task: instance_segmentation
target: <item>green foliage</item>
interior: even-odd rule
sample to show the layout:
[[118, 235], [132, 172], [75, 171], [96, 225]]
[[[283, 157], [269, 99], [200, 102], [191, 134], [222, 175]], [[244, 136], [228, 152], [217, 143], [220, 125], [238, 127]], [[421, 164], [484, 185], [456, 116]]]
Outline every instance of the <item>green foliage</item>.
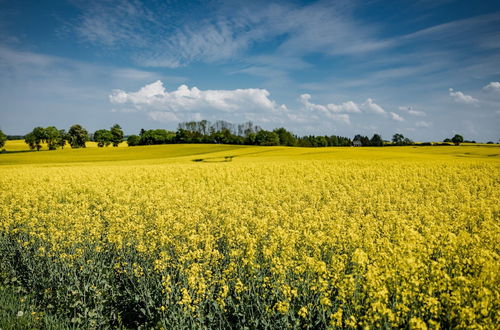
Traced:
[[88, 141], [88, 132], [80, 125], [77, 124], [72, 126], [69, 130], [67, 135], [68, 141], [72, 148], [85, 148], [85, 142]]
[[278, 128], [273, 131], [274, 132], [278, 135], [280, 145], [289, 146], [293, 146], [296, 144], [296, 140], [295, 136], [284, 128]]
[[58, 146], [64, 149], [64, 148], [66, 144], [67, 138], [68, 138], [67, 135], [66, 131], [64, 129], [60, 129], [62, 130], [59, 130], [60, 137], [58, 141]]
[[456, 134], [451, 140], [455, 145], [459, 145], [460, 143], [464, 142], [464, 140], [463, 136], [462, 136], [458, 134]]
[[[351, 146], [351, 141], [348, 137], [334, 136], [316, 136], [310, 135], [312, 136], [308, 136], [300, 137], [296, 138], [296, 146], [303, 147], [313, 147], [334, 146]], [[328, 143], [325, 145], [325, 141]]]
[[123, 131], [119, 125], [117, 124], [116, 124], [110, 129], [111, 137], [111, 142], [113, 145], [113, 147], [118, 147], [119, 144], [123, 141], [124, 135]]
[[14, 288], [3, 285], [0, 285], [0, 329], [70, 329], [70, 321], [51, 314], [46, 311], [40, 311], [34, 303], [34, 294], [27, 294], [22, 292], [22, 288], [18, 287]]
[[401, 134], [397, 133], [395, 134], [394, 134], [392, 139], [392, 143], [396, 145], [403, 145], [404, 139], [405, 137]]
[[398, 134], [394, 134], [392, 140], [393, 145], [402, 146], [407, 145], [411, 145], [415, 143], [410, 139], [408, 138], [405, 138], [402, 134], [396, 133]]
[[44, 140], [47, 144], [49, 150], [56, 150], [59, 145], [60, 147], [62, 136], [61, 138], [61, 133], [56, 127], [52, 126], [45, 128], [45, 133]]
[[383, 146], [383, 141], [382, 137], [378, 134], [374, 134], [370, 141], [370, 145], [373, 146]]
[[30, 149], [39, 151], [42, 147], [43, 142], [47, 143], [48, 150], [56, 150], [58, 146], [63, 148], [66, 142], [66, 135], [64, 130], [58, 130], [55, 126], [50, 126], [46, 128], [40, 127], [36, 127], [29, 133], [25, 137], [25, 143], [29, 145]]
[[38, 152], [42, 147], [41, 143], [45, 140], [46, 136], [45, 129], [42, 127], [35, 127], [32, 131], [25, 136], [25, 143], [28, 144], [31, 150], [35, 150], [35, 148]]
[[4, 134], [2, 130], [0, 130], [0, 148], [3, 148], [5, 144], [6, 139], [7, 141], [7, 136]]
[[260, 130], [260, 131], [256, 133], [256, 138], [255, 140], [257, 145], [268, 146], [276, 146], [280, 144], [279, 135], [275, 132], [268, 131], [264, 130]]
[[403, 141], [403, 145], [413, 145], [414, 143], [411, 139], [407, 138], [406, 137]]
[[358, 134], [354, 137], [353, 141], [359, 141], [361, 144], [361, 146], [370, 146], [370, 140], [367, 136], [363, 136]]
[[135, 146], [140, 145], [140, 140], [141, 140], [140, 136], [136, 135], [131, 135], [127, 138], [127, 142], [128, 146]]
[[255, 145], [256, 143], [256, 134], [252, 132], [247, 134], [244, 140], [244, 144], [249, 145]]
[[176, 138], [176, 133], [167, 130], [161, 129], [155, 129], [151, 130], [145, 130], [141, 131], [140, 138], [140, 145], [152, 145], [161, 144], [174, 143]]
[[298, 137], [284, 128], [278, 128], [271, 131], [264, 130], [250, 122], [236, 125], [225, 121], [220, 120], [213, 123], [206, 120], [179, 123], [176, 133], [161, 129], [149, 130], [141, 129], [139, 137], [131, 136], [129, 141], [129, 146], [177, 143], [210, 143], [223, 144], [246, 145], [256, 145], [275, 146], [279, 145], [309, 147], [344, 146], [348, 146], [352, 143], [349, 138], [337, 136], [314, 136]]
[[93, 140], [97, 143], [98, 147], [102, 147], [110, 145], [112, 141], [113, 137], [112, 133], [108, 130], [104, 129], [100, 129], [95, 132], [93, 136]]

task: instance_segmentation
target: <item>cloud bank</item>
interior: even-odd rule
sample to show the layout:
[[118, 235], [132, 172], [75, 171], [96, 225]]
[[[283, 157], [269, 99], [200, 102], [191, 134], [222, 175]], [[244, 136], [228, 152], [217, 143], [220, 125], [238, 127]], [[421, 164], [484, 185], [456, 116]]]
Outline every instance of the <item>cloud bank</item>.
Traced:
[[[167, 122], [207, 119], [221, 119], [237, 121], [246, 120], [254, 120], [260, 122], [273, 122], [278, 125], [287, 121], [311, 124], [329, 122], [335, 122], [345, 125], [351, 125], [350, 114], [374, 114], [386, 116], [387, 112], [370, 97], [363, 103], [348, 101], [341, 103], [316, 104], [311, 101], [312, 96], [308, 94], [301, 94], [299, 99], [300, 106], [293, 109], [288, 108], [284, 103], [280, 105], [270, 97], [270, 93], [265, 89], [254, 88], [227, 90], [201, 90], [195, 86], [191, 88], [186, 85], [180, 85], [176, 90], [167, 91], [162, 81], [159, 80], [144, 86], [135, 92], [129, 92], [119, 89], [114, 89], [108, 97], [111, 104], [118, 108], [112, 111], [119, 112], [145, 111], [152, 120]], [[392, 119], [399, 121], [405, 120], [400, 116], [391, 112]]]
[[172, 121], [195, 119], [203, 117], [227, 117], [227, 114], [237, 114], [247, 117], [253, 114], [275, 115], [287, 108], [283, 105], [277, 105], [275, 101], [269, 98], [270, 94], [266, 89], [205, 90], [201, 90], [196, 87], [190, 88], [186, 85], [180, 85], [175, 91], [167, 92], [161, 80], [141, 87], [137, 92], [128, 92], [118, 89], [113, 90], [108, 99], [113, 105], [133, 107], [140, 111], [147, 111], [153, 120]]

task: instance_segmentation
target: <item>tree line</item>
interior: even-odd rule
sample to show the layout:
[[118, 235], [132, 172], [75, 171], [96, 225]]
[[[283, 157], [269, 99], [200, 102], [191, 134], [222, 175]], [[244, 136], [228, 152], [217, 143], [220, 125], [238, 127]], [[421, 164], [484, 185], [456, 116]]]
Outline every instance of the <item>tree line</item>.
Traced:
[[[241, 124], [234, 124], [223, 120], [219, 120], [213, 123], [206, 120], [179, 123], [176, 132], [164, 129], [141, 129], [138, 135], [129, 135], [126, 140], [129, 146], [187, 143], [226, 144], [272, 146], [319, 147], [342, 146], [396, 146], [415, 145], [413, 141], [399, 133], [393, 135], [391, 141], [383, 140], [380, 134], [374, 134], [371, 138], [358, 134], [352, 139], [335, 135], [314, 136], [316, 135], [298, 136], [282, 127], [271, 130], [265, 130], [249, 121]], [[68, 144], [73, 148], [85, 148], [87, 140], [96, 142], [98, 147], [106, 147], [110, 145], [117, 147], [125, 138], [124, 133], [120, 125], [116, 124], [109, 129], [100, 129], [91, 134], [79, 124], [70, 127], [68, 131], [51, 126], [47, 127], [36, 127], [29, 133], [24, 136], [14, 136], [18, 138], [23, 138], [31, 150], [40, 150], [43, 142], [47, 144], [49, 150], [54, 150], [58, 148], [63, 148]], [[461, 135], [457, 134], [451, 138], [446, 138], [440, 145], [445, 145], [477, 142], [465, 140]], [[0, 148], [3, 148], [8, 137], [0, 130]], [[426, 142], [418, 145], [432, 145], [432, 143]]]
[[[88, 131], [80, 125], [77, 124], [70, 127], [68, 131], [62, 129], [58, 129], [54, 126], [45, 127], [36, 127], [30, 132], [24, 136], [24, 140], [31, 150], [35, 150], [39, 151], [42, 147], [42, 143], [46, 143], [49, 150], [56, 150], [58, 147], [64, 149], [67, 143], [73, 148], [86, 148], [86, 141], [96, 141], [99, 147], [107, 146], [111, 144], [116, 147], [124, 140], [124, 134], [120, 126], [116, 124], [109, 130], [102, 129], [97, 131], [93, 134], [89, 135]], [[0, 148], [3, 147], [5, 142], [2, 141], [4, 134], [0, 130]]]
[[265, 130], [249, 121], [242, 124], [234, 124], [220, 120], [213, 123], [206, 120], [199, 121], [181, 122], [176, 132], [163, 129], [141, 130], [139, 135], [130, 135], [127, 140], [129, 146], [179, 143], [207, 143], [226, 144], [249, 145], [272, 146], [292, 146], [311, 147], [334, 146], [350, 146], [352, 142], [350, 138], [332, 135], [333, 136], [307, 136], [299, 137], [284, 128], [278, 128], [271, 131]]

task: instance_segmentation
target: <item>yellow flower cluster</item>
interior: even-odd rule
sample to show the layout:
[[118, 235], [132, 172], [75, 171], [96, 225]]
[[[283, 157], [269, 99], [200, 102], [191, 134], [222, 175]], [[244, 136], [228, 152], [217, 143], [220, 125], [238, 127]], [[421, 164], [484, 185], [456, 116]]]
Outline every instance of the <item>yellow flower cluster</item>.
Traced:
[[[274, 326], [346, 327], [493, 328], [500, 323], [500, 174], [498, 162], [475, 160], [392, 160], [320, 159], [317, 154], [314, 160], [287, 158], [210, 163], [179, 162], [163, 164], [109, 163], [39, 166], [3, 167], [0, 173], [0, 260], [26, 290], [55, 289], [40, 295], [41, 303], [52, 304], [59, 311], [68, 315], [91, 306], [95, 314], [85, 313], [74, 323], [82, 325], [123, 324], [134, 327], [140, 323], [168, 328], [180, 323], [220, 327], [228, 323], [257, 327]], [[138, 315], [137, 320], [127, 320], [132, 310]], [[75, 297], [69, 302], [61, 302], [65, 296]]]

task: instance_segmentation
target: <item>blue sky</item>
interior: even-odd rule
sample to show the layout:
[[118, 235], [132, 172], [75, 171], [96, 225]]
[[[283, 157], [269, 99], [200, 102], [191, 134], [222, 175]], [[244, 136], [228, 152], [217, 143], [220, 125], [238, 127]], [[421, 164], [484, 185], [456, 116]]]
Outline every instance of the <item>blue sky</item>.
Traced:
[[137, 133], [141, 128], [160, 128], [175, 129], [180, 121], [205, 119], [212, 120], [222, 119], [237, 123], [249, 120], [265, 128], [286, 127], [298, 134], [334, 134], [347, 136], [380, 134], [387, 140], [397, 131], [417, 141], [440, 140], [459, 132], [467, 139], [499, 141], [500, 134], [500, 1], [415, 0], [411, 1], [169, 1], [104, 0], [96, 1], [48, 1], [0, 0], [0, 129], [9, 134], [24, 134], [36, 126], [54, 125], [66, 129], [75, 122], [81, 124], [91, 132], [119, 123], [127, 134]]

